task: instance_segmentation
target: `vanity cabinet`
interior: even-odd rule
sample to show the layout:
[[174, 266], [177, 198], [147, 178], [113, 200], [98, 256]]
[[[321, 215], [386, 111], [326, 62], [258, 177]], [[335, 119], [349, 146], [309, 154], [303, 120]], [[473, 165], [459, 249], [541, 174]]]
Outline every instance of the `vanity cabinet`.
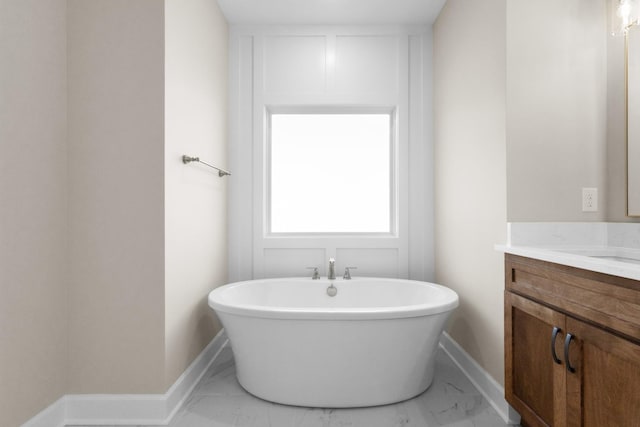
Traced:
[[521, 414], [523, 426], [640, 427], [640, 282], [628, 279], [513, 255], [506, 253], [505, 284], [505, 393], [507, 401]]

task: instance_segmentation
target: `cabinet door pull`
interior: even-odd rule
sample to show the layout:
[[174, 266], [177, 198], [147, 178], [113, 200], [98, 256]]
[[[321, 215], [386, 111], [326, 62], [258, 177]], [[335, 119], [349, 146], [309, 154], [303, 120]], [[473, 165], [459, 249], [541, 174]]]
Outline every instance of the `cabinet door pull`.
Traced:
[[574, 337], [569, 333], [568, 333], [565, 340], [564, 345], [564, 354], [566, 367], [567, 371], [571, 373], [575, 373], [576, 372], [575, 368], [571, 366], [569, 356], [569, 349], [571, 341]]
[[557, 356], [555, 350], [555, 344], [558, 333], [563, 331], [559, 328], [554, 326], [553, 328], [551, 340], [551, 353], [553, 360], [556, 364], [562, 364], [562, 362]]

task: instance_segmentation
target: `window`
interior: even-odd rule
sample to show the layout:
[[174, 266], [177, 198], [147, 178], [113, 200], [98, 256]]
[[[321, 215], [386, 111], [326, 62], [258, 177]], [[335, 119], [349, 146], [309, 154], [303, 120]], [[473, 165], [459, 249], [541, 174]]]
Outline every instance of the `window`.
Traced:
[[374, 111], [370, 109], [343, 113], [337, 108], [330, 112], [323, 111], [285, 112], [272, 111], [269, 115], [269, 140], [267, 170], [268, 178], [267, 223], [270, 233], [394, 233], [395, 207], [394, 174], [395, 144], [393, 119], [395, 114], [390, 109]]

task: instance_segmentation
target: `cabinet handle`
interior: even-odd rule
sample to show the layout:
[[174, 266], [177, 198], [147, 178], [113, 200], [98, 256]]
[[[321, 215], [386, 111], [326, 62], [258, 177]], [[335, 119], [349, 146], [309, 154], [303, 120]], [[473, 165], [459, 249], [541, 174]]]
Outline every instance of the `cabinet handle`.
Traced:
[[572, 367], [570, 363], [569, 355], [569, 351], [570, 343], [573, 338], [573, 336], [569, 333], [568, 333], [565, 340], [564, 345], [564, 355], [566, 363], [566, 367], [567, 371], [571, 373], [575, 373], [576, 372], [575, 368]]
[[562, 362], [557, 356], [555, 350], [555, 344], [558, 333], [563, 331], [559, 328], [554, 326], [553, 328], [551, 340], [551, 353], [553, 360], [556, 364], [562, 364]]

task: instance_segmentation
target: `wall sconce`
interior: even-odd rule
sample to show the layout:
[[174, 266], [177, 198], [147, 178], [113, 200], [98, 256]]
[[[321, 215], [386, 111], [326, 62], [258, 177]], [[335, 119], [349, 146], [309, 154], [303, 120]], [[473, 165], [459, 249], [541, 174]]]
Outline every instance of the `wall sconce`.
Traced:
[[610, 9], [611, 25], [611, 34], [615, 36], [618, 35], [624, 35], [630, 27], [640, 24], [640, 0], [610, 0], [611, 10]]

